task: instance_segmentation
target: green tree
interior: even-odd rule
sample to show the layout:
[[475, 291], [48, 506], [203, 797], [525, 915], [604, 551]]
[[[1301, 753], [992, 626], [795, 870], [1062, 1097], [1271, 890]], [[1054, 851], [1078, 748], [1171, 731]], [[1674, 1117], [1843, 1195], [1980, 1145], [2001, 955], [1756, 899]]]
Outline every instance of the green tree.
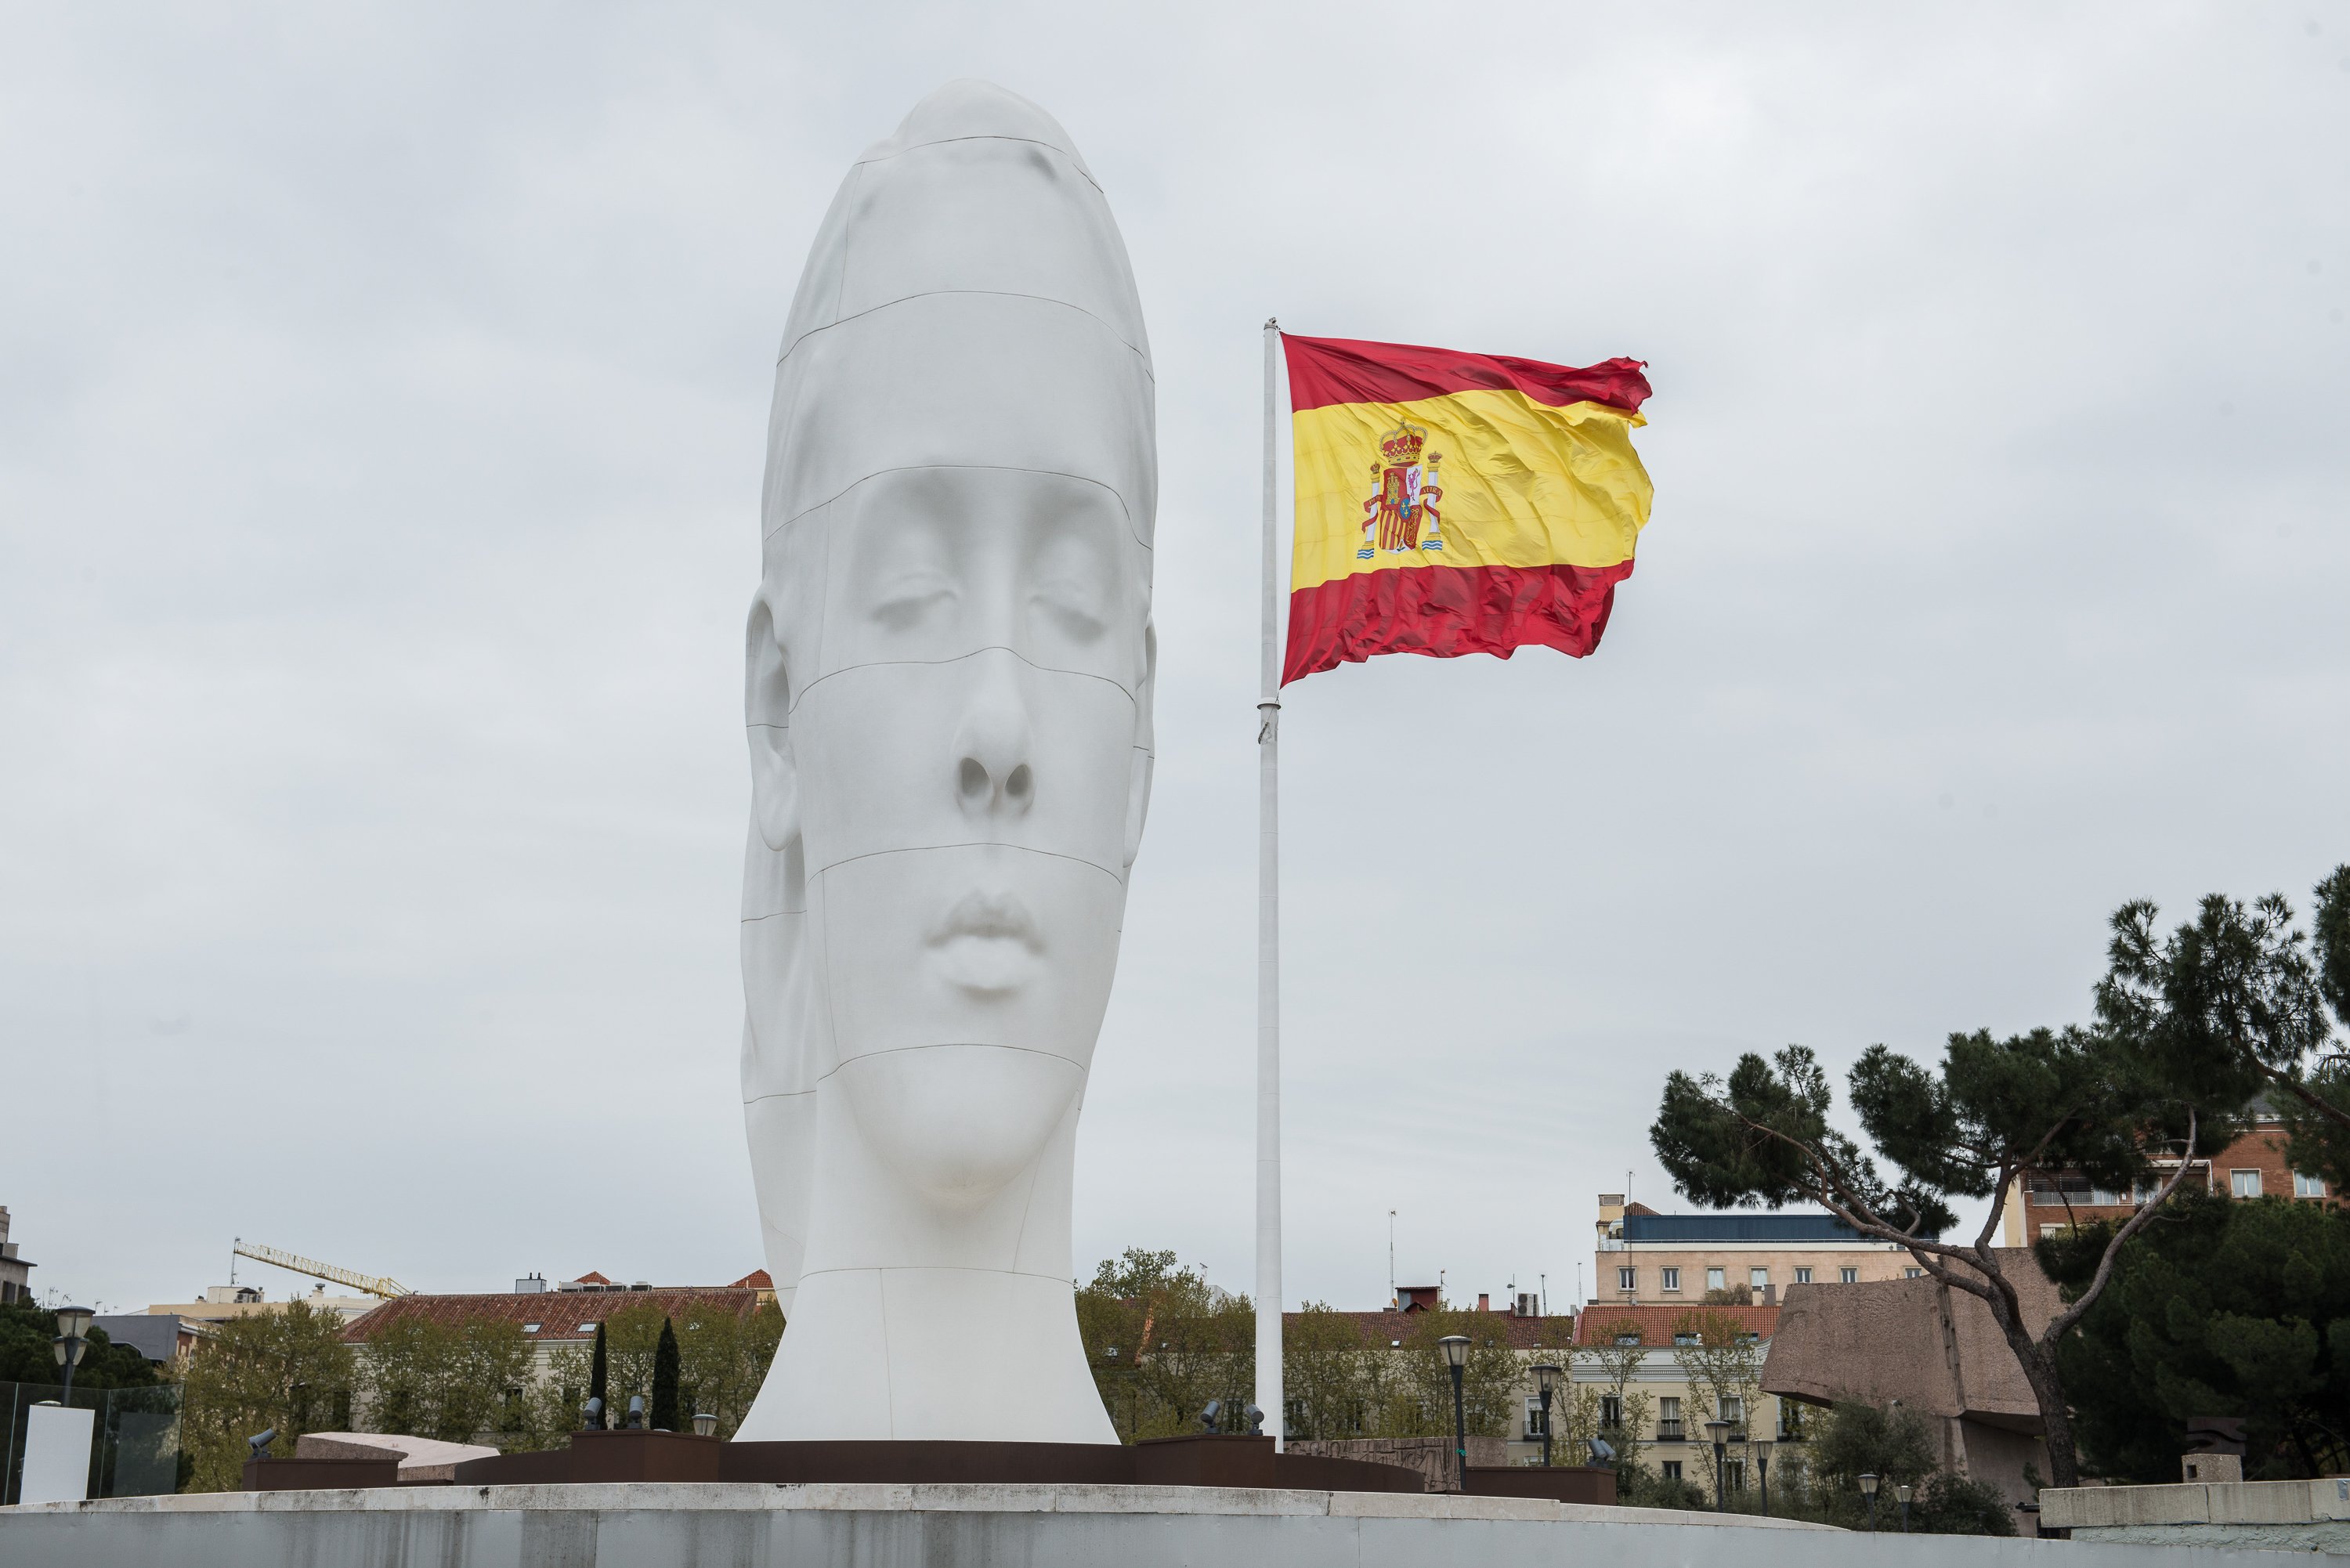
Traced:
[[1645, 1363], [1646, 1352], [1639, 1322], [1627, 1318], [1597, 1324], [1587, 1335], [1579, 1354], [1598, 1370], [1603, 1380], [1593, 1392], [1590, 1417], [1593, 1434], [1607, 1443], [1614, 1452], [1613, 1465], [1619, 1476], [1619, 1497], [1636, 1490], [1644, 1470], [1638, 1457], [1651, 1412], [1648, 1395], [1631, 1386]]
[[1399, 1374], [1388, 1399], [1385, 1436], [1451, 1436], [1453, 1431], [1453, 1386], [1449, 1366], [1439, 1341], [1457, 1334], [1471, 1340], [1461, 1378], [1463, 1416], [1468, 1435], [1507, 1437], [1526, 1361], [1510, 1345], [1498, 1314], [1467, 1311], [1446, 1305], [1409, 1314], [1409, 1328], [1395, 1364]]
[[201, 1342], [188, 1362], [183, 1382], [180, 1442], [191, 1467], [186, 1490], [229, 1491], [240, 1488], [247, 1438], [273, 1428], [287, 1441], [302, 1432], [342, 1425], [337, 1416], [348, 1408], [355, 1384], [354, 1356], [342, 1339], [343, 1320], [332, 1311], [314, 1309], [297, 1296], [282, 1311], [252, 1314], [224, 1322]]
[[2296, 1169], [2324, 1176], [2340, 1190], [2350, 1189], [2350, 1060], [2334, 1050], [2327, 1012], [2350, 1027], [2350, 864], [2320, 881], [2314, 895], [2314, 943], [2295, 926], [2290, 903], [2277, 893], [2246, 904], [2217, 893], [2203, 898], [2194, 918], [2160, 937], [2158, 907], [2145, 900], [2126, 904], [2113, 917], [2108, 973], [2097, 990], [2101, 1025], [2207, 1103], [2241, 1104], [2262, 1090], [2283, 1114], [2289, 1135], [2288, 1159]]
[[[2100, 1033], [2042, 1029], [2002, 1041], [1984, 1032], [1950, 1036], [1939, 1071], [1877, 1044], [1865, 1052], [1848, 1077], [1850, 1096], [1864, 1132], [1898, 1175], [1888, 1181], [1854, 1139], [1830, 1125], [1834, 1091], [1812, 1051], [1789, 1045], [1771, 1062], [1750, 1053], [1727, 1077], [1671, 1073], [1650, 1137], [1659, 1159], [1685, 1196], [1716, 1207], [1816, 1202], [1864, 1238], [1904, 1246], [1926, 1274], [1984, 1301], [2036, 1397], [2056, 1485], [2074, 1485], [2078, 1469], [2056, 1347], [2104, 1290], [2118, 1249], [2149, 1221], [2200, 1152], [2219, 1145], [2228, 1118], [2191, 1101], [2151, 1060]], [[2105, 1257], [2079, 1296], [2035, 1335], [1994, 1239], [2013, 1184], [2033, 1173], [2072, 1170], [2120, 1191], [2155, 1185], [2152, 1155], [2167, 1149], [2178, 1158], [2148, 1203], [2113, 1234]], [[1949, 1199], [1989, 1199], [1987, 1218], [1972, 1241], [1940, 1240], [1955, 1223]]]
[[679, 1407], [681, 1360], [677, 1338], [671, 1317], [663, 1315], [653, 1365], [649, 1421], [653, 1429], [671, 1432], [683, 1430]]
[[[55, 1312], [24, 1301], [0, 1304], [0, 1380], [49, 1386], [62, 1382], [62, 1369], [55, 1360], [54, 1342], [58, 1333]], [[165, 1380], [135, 1347], [114, 1345], [105, 1332], [94, 1325], [88, 1332], [83, 1358], [74, 1371], [75, 1388], [95, 1390], [150, 1386]]]
[[1715, 1416], [1730, 1421], [1734, 1429], [1730, 1439], [1742, 1444], [1750, 1438], [1749, 1422], [1757, 1417], [1762, 1394], [1760, 1381], [1764, 1354], [1759, 1336], [1719, 1311], [1688, 1314], [1674, 1323], [1672, 1355], [1699, 1407], [1690, 1416], [1691, 1427]]
[[1093, 1281], [1076, 1291], [1079, 1331], [1107, 1411], [1125, 1440], [1198, 1431], [1201, 1412], [1210, 1401], [1219, 1401], [1222, 1429], [1244, 1430], [1241, 1414], [1253, 1391], [1254, 1316], [1250, 1298], [1211, 1286], [1200, 1270], [1179, 1265], [1175, 1253], [1129, 1247], [1120, 1259], [1102, 1262]]
[[1297, 1438], [1343, 1439], [1367, 1436], [1372, 1422], [1378, 1378], [1374, 1360], [1389, 1355], [1388, 1346], [1374, 1345], [1355, 1316], [1321, 1303], [1310, 1303], [1285, 1323], [1283, 1341], [1284, 1390], [1289, 1407], [1286, 1435]]
[[746, 1314], [721, 1305], [688, 1307], [680, 1329], [681, 1416], [709, 1413], [718, 1417], [718, 1436], [731, 1437], [746, 1415], [774, 1360], [785, 1323], [783, 1314], [771, 1301]]
[[452, 1325], [420, 1316], [405, 1316], [378, 1328], [366, 1341], [359, 1366], [367, 1429], [462, 1443], [495, 1442], [501, 1447], [528, 1447], [533, 1437], [530, 1397], [536, 1351], [518, 1324], [509, 1319], [473, 1315]]
[[[2244, 1418], [2248, 1472], [2267, 1480], [2314, 1477], [2350, 1469], [2350, 1216], [2283, 1199], [2236, 1201], [2219, 1195], [2182, 1195], [2168, 1215], [2124, 1252], [2112, 1285], [2062, 1351], [2067, 1388], [2074, 1399], [2085, 1451], [2103, 1473], [2146, 1484], [2175, 1480], [2189, 1417], [2239, 1417]], [[2069, 1290], [2078, 1283], [2092, 1241], [2065, 1236], [2041, 1248], [2049, 1272]]]

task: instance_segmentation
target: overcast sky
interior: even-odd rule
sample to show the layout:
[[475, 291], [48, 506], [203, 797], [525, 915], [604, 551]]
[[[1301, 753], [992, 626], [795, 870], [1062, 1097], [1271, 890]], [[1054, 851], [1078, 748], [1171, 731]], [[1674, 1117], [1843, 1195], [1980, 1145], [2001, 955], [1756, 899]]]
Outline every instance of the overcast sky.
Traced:
[[1374, 660], [1292, 688], [1284, 729], [1288, 1297], [1383, 1303], [1390, 1209], [1401, 1270], [1464, 1295], [1587, 1275], [1595, 1193], [1677, 1204], [1645, 1140], [1665, 1074], [1803, 1041], [1840, 1068], [1875, 1041], [1932, 1054], [1949, 1031], [2080, 1020], [2116, 903], [2308, 888], [2349, 852], [2350, 12], [2334, 5], [1481, 6], [1207, 3], [1168, 5], [10, 6], [0, 30], [0, 1185], [37, 1285], [132, 1309], [223, 1282], [239, 1234], [436, 1290], [501, 1289], [522, 1272], [713, 1282], [760, 1263], [738, 1094], [737, 891], [748, 790], [739, 695], [772, 363], [805, 249], [849, 161], [945, 78], [986, 76], [1055, 113], [1107, 190], [1139, 275], [1161, 389], [1158, 790], [1079, 1142], [1076, 1265], [1145, 1244], [1251, 1283], [1259, 323], [1565, 361], [1648, 360], [1655, 514], [1596, 657]]

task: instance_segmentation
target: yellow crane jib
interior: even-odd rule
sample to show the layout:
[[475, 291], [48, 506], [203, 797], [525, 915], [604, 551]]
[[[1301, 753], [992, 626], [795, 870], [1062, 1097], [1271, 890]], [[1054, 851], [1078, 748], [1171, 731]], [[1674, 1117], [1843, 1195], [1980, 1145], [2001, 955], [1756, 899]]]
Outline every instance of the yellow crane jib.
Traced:
[[234, 1252], [238, 1255], [341, 1285], [384, 1299], [392, 1299], [413, 1293], [408, 1287], [387, 1276], [369, 1275], [258, 1243], [247, 1243], [240, 1238], [234, 1241]]

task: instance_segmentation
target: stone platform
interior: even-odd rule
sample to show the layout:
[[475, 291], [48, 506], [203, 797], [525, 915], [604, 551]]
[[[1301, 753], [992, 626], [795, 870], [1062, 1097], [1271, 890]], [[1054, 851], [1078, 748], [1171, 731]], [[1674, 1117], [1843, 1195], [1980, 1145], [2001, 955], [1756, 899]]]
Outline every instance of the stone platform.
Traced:
[[449, 1486], [142, 1498], [0, 1509], [0, 1568], [917, 1568], [1018, 1563], [1021, 1568], [1166, 1568], [1217, 1563], [1281, 1563], [1282, 1568], [1447, 1568], [1450, 1564], [1618, 1568], [1861, 1568], [1897, 1559], [1906, 1568], [2049, 1568], [2058, 1554], [2068, 1568], [2282, 1568], [2274, 1552], [1912, 1536], [1899, 1542], [1783, 1521], [1500, 1497], [1197, 1487], [698, 1483], [639, 1482], [564, 1486]]

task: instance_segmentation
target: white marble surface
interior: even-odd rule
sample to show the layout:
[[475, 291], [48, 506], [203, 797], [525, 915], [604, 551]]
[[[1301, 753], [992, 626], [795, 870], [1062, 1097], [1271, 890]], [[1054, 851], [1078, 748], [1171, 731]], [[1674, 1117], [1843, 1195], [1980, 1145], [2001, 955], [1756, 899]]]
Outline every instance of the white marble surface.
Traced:
[[1154, 644], [1149, 618], [1156, 471], [1153, 375], [1132, 275], [1107, 203], [1066, 132], [1044, 111], [1000, 88], [965, 80], [939, 89], [852, 167], [815, 239], [782, 341], [770, 426], [760, 584], [746, 632], [746, 713], [754, 790], [743, 909], [745, 1115], [770, 1270], [791, 1324], [741, 1437], [1114, 1441], [1076, 1334], [1069, 1238], [1073, 1143], [1149, 796]]

